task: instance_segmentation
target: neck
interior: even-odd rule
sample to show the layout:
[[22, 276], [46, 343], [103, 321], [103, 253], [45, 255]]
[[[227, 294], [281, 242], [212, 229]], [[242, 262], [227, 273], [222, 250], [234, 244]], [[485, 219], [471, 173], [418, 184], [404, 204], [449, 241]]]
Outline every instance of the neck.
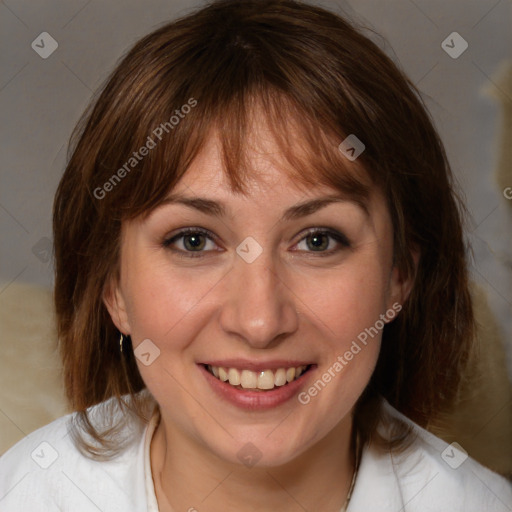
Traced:
[[296, 458], [281, 466], [255, 467], [250, 468], [223, 460], [210, 452], [205, 452], [205, 447], [162, 418], [151, 443], [151, 465], [156, 496], [159, 504], [160, 512], [189, 511], [211, 512], [258, 511], [262, 508], [290, 512], [304, 509], [313, 512], [339, 512], [347, 497], [354, 472], [354, 455], [351, 449], [351, 417], [341, 421], [329, 434]]

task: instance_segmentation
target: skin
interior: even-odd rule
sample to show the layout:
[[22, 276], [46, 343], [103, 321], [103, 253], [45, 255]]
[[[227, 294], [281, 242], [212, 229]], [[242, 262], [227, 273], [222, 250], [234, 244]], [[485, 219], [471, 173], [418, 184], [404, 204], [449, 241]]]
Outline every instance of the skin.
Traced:
[[[201, 512], [266, 510], [338, 512], [345, 500], [353, 473], [350, 439], [353, 407], [371, 377], [379, 354], [380, 335], [376, 336], [308, 405], [301, 405], [296, 397], [271, 410], [247, 412], [222, 399], [211, 388], [195, 364], [203, 360], [239, 357], [260, 360], [292, 358], [316, 363], [314, 383], [349, 348], [353, 340], [395, 303], [403, 304], [410, 290], [411, 282], [403, 280], [392, 262], [392, 225], [385, 201], [377, 188], [372, 191], [367, 205], [368, 214], [349, 198], [329, 205], [305, 217], [289, 221], [282, 220], [284, 210], [300, 202], [339, 192], [324, 186], [302, 190], [275, 165], [276, 148], [263, 123], [255, 123], [249, 148], [253, 173], [246, 196], [231, 192], [223, 171], [216, 137], [210, 139], [173, 192], [223, 202], [227, 210], [226, 217], [218, 218], [180, 204], [164, 204], [145, 218], [124, 223], [122, 230], [120, 276], [106, 291], [104, 300], [119, 331], [131, 335], [134, 348], [148, 337], [160, 350], [160, 356], [148, 367], [138, 362], [142, 377], [161, 408], [161, 420], [151, 443], [152, 474], [161, 512], [196, 509]], [[185, 227], [202, 227], [216, 234], [217, 240], [204, 239], [203, 256], [196, 258], [181, 257], [162, 243]], [[345, 234], [351, 245], [347, 248], [332, 238], [322, 239], [324, 252], [338, 250], [325, 258], [316, 253], [307, 230], [328, 227]], [[250, 235], [264, 248], [262, 254], [250, 265], [235, 252], [238, 245]], [[256, 467], [246, 468], [237, 458], [238, 451], [250, 441], [263, 453]], [[171, 247], [186, 252], [185, 239], [180, 238]]]

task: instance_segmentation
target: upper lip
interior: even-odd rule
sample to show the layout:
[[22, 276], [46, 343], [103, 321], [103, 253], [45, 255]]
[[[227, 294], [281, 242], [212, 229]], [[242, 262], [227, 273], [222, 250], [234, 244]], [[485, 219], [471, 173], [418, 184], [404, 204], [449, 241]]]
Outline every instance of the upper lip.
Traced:
[[226, 368], [233, 368], [241, 370], [247, 369], [255, 372], [267, 370], [273, 370], [281, 368], [287, 368], [312, 365], [311, 361], [285, 359], [264, 361], [258, 361], [242, 359], [236, 359], [210, 360], [199, 363], [200, 364]]

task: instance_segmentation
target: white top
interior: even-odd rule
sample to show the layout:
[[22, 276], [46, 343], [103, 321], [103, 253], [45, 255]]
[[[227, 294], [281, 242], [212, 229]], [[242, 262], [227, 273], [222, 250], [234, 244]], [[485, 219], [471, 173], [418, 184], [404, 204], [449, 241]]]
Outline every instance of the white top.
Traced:
[[[148, 424], [141, 424], [140, 420], [131, 418], [123, 430], [132, 441], [117, 458], [106, 461], [94, 461], [84, 456], [78, 451], [69, 434], [69, 423], [74, 415], [67, 415], [32, 433], [19, 442], [0, 458], [0, 512], [76, 512], [158, 512], [150, 464], [150, 442], [159, 418], [156, 412]], [[384, 452], [371, 446], [364, 447], [358, 475], [347, 512], [512, 512], [512, 483], [469, 458], [457, 446], [448, 444], [410, 421], [384, 401], [383, 405], [392, 416], [400, 418], [411, 426], [417, 435], [410, 447], [401, 454]], [[93, 414], [99, 406], [91, 408]]]

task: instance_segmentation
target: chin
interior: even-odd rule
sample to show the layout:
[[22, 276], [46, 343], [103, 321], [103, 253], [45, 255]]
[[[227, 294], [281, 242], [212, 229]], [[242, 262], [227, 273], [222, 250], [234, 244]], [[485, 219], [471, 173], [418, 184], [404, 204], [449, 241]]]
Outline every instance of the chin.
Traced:
[[294, 460], [303, 453], [315, 442], [312, 438], [308, 443], [297, 431], [290, 432], [287, 428], [278, 433], [279, 427], [258, 427], [251, 426], [232, 434], [233, 438], [228, 435], [223, 436], [223, 439], [215, 443], [210, 439], [205, 442], [210, 451], [219, 458], [231, 464], [243, 465], [249, 468], [255, 467], [266, 468], [282, 466]]

